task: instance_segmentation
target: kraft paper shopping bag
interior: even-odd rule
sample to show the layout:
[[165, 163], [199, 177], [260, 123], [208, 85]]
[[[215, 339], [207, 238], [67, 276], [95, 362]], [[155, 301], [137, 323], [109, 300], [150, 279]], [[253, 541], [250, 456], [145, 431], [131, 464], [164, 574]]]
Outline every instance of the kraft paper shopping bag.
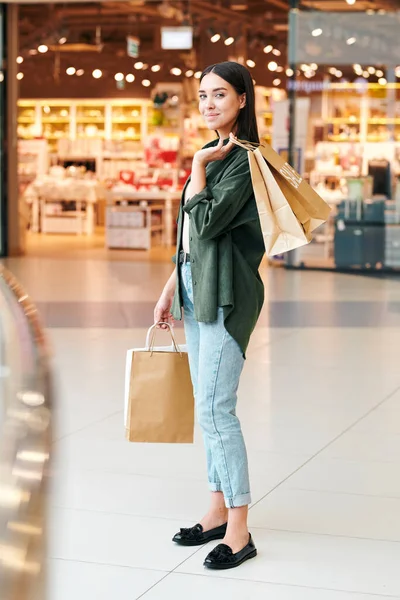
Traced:
[[178, 346], [171, 328], [167, 323], [172, 340], [172, 346], [160, 347], [155, 346], [156, 325], [152, 326], [148, 331], [145, 348], [139, 348], [127, 351], [125, 389], [125, 426], [126, 438], [133, 442], [170, 443], [192, 443], [194, 428], [194, 402], [193, 391], [186, 348]]
[[261, 224], [267, 256], [274, 256], [297, 248], [309, 243], [312, 239], [311, 232], [327, 220], [331, 209], [291, 166], [269, 146], [262, 144], [257, 144], [237, 139], [231, 136], [231, 140], [239, 146], [247, 150], [253, 187]]

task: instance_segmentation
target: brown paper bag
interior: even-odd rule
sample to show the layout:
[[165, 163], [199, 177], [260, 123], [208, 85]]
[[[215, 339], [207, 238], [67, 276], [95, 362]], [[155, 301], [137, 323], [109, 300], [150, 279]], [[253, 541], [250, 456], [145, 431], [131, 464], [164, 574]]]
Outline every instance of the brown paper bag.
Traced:
[[267, 255], [272, 256], [289, 251], [309, 243], [312, 239], [311, 233], [329, 218], [330, 208], [290, 165], [269, 146], [230, 138], [233, 142], [247, 150], [254, 192], [261, 223]]
[[126, 438], [133, 442], [166, 443], [193, 443], [194, 421], [194, 400], [187, 353], [184, 347], [178, 347], [171, 328], [169, 328], [173, 343], [170, 347], [154, 347], [156, 329], [154, 325], [149, 329], [145, 348], [141, 348], [128, 351], [126, 367], [125, 398], [125, 424]]

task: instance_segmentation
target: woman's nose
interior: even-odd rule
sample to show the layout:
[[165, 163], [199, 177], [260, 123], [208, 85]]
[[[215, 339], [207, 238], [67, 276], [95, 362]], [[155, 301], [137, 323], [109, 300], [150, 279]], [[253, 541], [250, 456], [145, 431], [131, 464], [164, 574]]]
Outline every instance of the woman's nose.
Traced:
[[213, 108], [214, 106], [214, 99], [212, 97], [208, 97], [206, 103], [207, 110], [208, 109]]

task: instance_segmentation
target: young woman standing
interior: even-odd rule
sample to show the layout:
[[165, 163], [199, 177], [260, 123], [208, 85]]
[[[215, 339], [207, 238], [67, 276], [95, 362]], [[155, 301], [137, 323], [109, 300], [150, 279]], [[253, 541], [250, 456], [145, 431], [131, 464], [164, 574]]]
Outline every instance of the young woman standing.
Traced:
[[207, 67], [200, 78], [199, 109], [209, 129], [217, 131], [218, 139], [208, 144], [194, 155], [191, 175], [184, 189], [179, 213], [176, 266], [161, 295], [154, 312], [155, 323], [180, 319], [183, 307], [185, 331], [198, 420], [202, 431], [206, 450], [208, 477], [211, 499], [209, 511], [195, 527], [181, 529], [172, 540], [181, 545], [200, 545], [216, 539], [224, 540], [207, 557], [204, 564], [207, 568], [222, 569], [235, 567], [258, 554], [247, 526], [248, 506], [251, 502], [247, 455], [240, 424], [236, 415], [237, 391], [249, 339], [258, 319], [264, 299], [264, 288], [258, 271], [264, 252], [264, 244], [251, 179], [246, 151], [238, 147], [229, 139], [231, 135], [254, 142], [259, 142], [255, 112], [254, 86], [249, 71], [239, 63], [225, 62]]

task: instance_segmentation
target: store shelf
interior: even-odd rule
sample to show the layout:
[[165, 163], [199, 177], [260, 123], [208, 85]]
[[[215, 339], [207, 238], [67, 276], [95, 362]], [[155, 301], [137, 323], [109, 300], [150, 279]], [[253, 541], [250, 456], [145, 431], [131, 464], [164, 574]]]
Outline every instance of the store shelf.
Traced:
[[113, 118], [112, 121], [112, 123], [116, 125], [133, 124], [141, 124], [142, 120], [140, 118], [130, 119], [126, 119], [122, 118], [118, 119]]
[[325, 124], [360, 124], [360, 120], [359, 118], [350, 116], [351, 117], [341, 118], [343, 117], [337, 118], [333, 118], [325, 120]]
[[76, 123], [79, 124], [102, 124], [105, 122], [105, 118], [101, 117], [97, 118], [89, 117], [87, 118], [83, 117], [79, 117], [76, 119]]
[[383, 118], [377, 117], [375, 118], [369, 118], [368, 120], [368, 124], [385, 125], [397, 124], [400, 125], [400, 118]]
[[360, 136], [344, 138], [339, 136], [329, 136], [328, 134], [327, 139], [327, 141], [340, 143], [342, 142], [347, 143], [356, 142], [360, 142]]
[[68, 118], [62, 118], [56, 117], [52, 118], [50, 117], [45, 117], [47, 118], [42, 118], [41, 122], [44, 124], [56, 124], [54, 125], [61, 124], [68, 124], [70, 123], [70, 119]]

